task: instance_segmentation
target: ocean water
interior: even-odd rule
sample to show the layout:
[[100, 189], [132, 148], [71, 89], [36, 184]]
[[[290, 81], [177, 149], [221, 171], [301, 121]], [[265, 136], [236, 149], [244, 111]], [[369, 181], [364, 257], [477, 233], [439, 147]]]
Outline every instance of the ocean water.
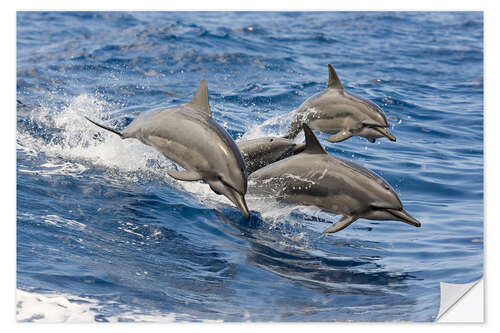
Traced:
[[[440, 282], [469, 283], [483, 276], [483, 14], [479, 12], [17, 12], [17, 319], [21, 321], [162, 321], [433, 321], [439, 311]], [[207, 78], [212, 115], [236, 141], [285, 134], [293, 111], [308, 97], [325, 89], [328, 76], [327, 63], [332, 63], [347, 90], [374, 102], [384, 110], [397, 143], [380, 138], [374, 145], [358, 136], [334, 145], [324, 140], [328, 134], [317, 134], [330, 154], [358, 163], [380, 175], [395, 189], [407, 211], [423, 223], [419, 229], [400, 222], [359, 220], [339, 233], [321, 237], [321, 231], [341, 217], [313, 209], [248, 198], [252, 218], [246, 221], [228, 200], [211, 192], [206, 184], [174, 181], [165, 172], [174, 165], [151, 147], [104, 132], [83, 119], [85, 115], [121, 130], [143, 111], [190, 101], [201, 79]]]

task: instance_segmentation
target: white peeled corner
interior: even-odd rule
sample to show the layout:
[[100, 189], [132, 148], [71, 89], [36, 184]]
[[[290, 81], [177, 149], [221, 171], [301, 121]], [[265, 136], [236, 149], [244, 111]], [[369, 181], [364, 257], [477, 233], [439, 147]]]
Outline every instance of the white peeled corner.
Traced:
[[484, 322], [484, 287], [483, 278], [474, 282], [466, 284], [452, 284], [440, 282], [441, 292], [440, 307], [438, 316], [436, 317], [436, 321], [441, 322], [464, 322], [479, 323]]

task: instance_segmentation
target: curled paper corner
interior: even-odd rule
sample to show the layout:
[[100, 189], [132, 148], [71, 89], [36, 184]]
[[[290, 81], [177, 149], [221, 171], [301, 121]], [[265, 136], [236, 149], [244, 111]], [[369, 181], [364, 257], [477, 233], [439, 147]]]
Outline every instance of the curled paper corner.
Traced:
[[484, 322], [483, 308], [484, 298], [483, 279], [478, 279], [480, 280], [465, 284], [453, 284], [441, 282], [440, 285], [441, 295], [439, 312], [435, 321], [442, 322]]

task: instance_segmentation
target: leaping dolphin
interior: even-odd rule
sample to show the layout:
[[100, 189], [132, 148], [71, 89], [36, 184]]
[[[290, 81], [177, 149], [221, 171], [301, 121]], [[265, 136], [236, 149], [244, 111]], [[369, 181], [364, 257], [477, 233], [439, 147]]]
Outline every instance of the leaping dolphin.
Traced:
[[381, 178], [369, 170], [354, 163], [335, 158], [327, 153], [307, 124], [303, 124], [306, 146], [303, 152], [274, 163], [256, 171], [249, 176], [249, 193], [269, 195], [283, 201], [306, 205], [314, 206], [326, 211], [344, 215], [340, 220], [325, 230], [324, 233], [333, 233], [342, 230], [358, 219], [363, 218], [374, 220], [392, 220], [401, 221], [420, 228], [421, 224], [404, 210], [400, 200], [392, 188]]
[[97, 123], [86, 117], [89, 121], [102, 128], [117, 134], [123, 139], [134, 138], [139, 140], [144, 144], [152, 146], [170, 159], [182, 166], [185, 170], [181, 171], [175, 170], [167, 171], [168, 175], [178, 180], [189, 181], [205, 181], [215, 193], [224, 195], [237, 206], [245, 218], [249, 218], [250, 216], [244, 196], [247, 190], [247, 174], [243, 157], [234, 141], [224, 128], [215, 122], [211, 116], [208, 97], [208, 88], [206, 82], [203, 78], [192, 100], [186, 104], [142, 113], [135, 119], [121, 132], [106, 126]]
[[290, 140], [276, 137], [268, 137], [240, 142], [237, 144], [245, 161], [248, 176], [255, 171], [277, 161], [301, 152], [305, 149], [305, 144], [301, 143], [296, 143]]
[[387, 120], [383, 112], [377, 105], [372, 102], [348, 93], [344, 88], [333, 67], [329, 63], [329, 79], [327, 89], [307, 99], [296, 111], [289, 131], [283, 138], [294, 139], [302, 128], [302, 123], [308, 124], [311, 128], [319, 130], [326, 133], [333, 134], [326, 139], [331, 142], [341, 142], [355, 135], [363, 137], [374, 143], [376, 138], [385, 137], [392, 141], [396, 141], [396, 138], [389, 132]]

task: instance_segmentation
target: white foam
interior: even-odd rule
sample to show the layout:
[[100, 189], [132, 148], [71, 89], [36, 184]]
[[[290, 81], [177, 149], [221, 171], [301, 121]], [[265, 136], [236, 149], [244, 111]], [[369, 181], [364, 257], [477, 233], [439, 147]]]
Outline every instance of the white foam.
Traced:
[[20, 168], [17, 170], [21, 173], [37, 174], [41, 176], [46, 177], [54, 175], [70, 175], [77, 176], [81, 174], [89, 168], [85, 166], [76, 162], [62, 162], [58, 163], [53, 161], [39, 165], [40, 169], [34, 170]]
[[[139, 322], [164, 323], [169, 323], [181, 321], [191, 321], [197, 319], [187, 314], [171, 313], [162, 313], [158, 311], [154, 311], [151, 313], [139, 313], [135, 310], [130, 309], [127, 305], [119, 305], [120, 313], [107, 316], [102, 315], [105, 306], [115, 302], [101, 303], [94, 299], [67, 294], [47, 293], [46, 294], [30, 292], [18, 289], [16, 289], [16, 320], [19, 322], [63, 323], [91, 323], [99, 321], [97, 318], [103, 318], [110, 322], [122, 322], [126, 321]], [[223, 322], [219, 320], [201, 320], [206, 323]]]
[[32, 293], [17, 289], [16, 292], [16, 320], [22, 322], [44, 322], [48, 323], [65, 322], [94, 322], [96, 313], [93, 309], [98, 306], [95, 300], [70, 295], [46, 294]]
[[[27, 154], [36, 155], [43, 152], [49, 159], [48, 163], [41, 165], [39, 170], [31, 170], [44, 175], [51, 175], [56, 173], [73, 175], [81, 173], [87, 169], [77, 160], [85, 160], [97, 165], [118, 169], [126, 172], [143, 171], [156, 172], [163, 175], [161, 168], [171, 166], [171, 162], [151, 147], [144, 145], [136, 140], [122, 140], [117, 135], [101, 129], [87, 121], [84, 116], [104, 123], [101, 119], [107, 118], [106, 109], [110, 107], [106, 102], [88, 94], [84, 94], [74, 98], [70, 104], [59, 112], [55, 112], [43, 107], [34, 109], [30, 115], [31, 120], [35, 121], [39, 126], [54, 131], [60, 131], [56, 140], [48, 143], [43, 139], [34, 137], [27, 133], [17, 131], [17, 149]], [[56, 159], [50, 160], [51, 158], [71, 159], [71, 162], [62, 162]], [[151, 161], [155, 161], [156, 168], [151, 167]], [[30, 170], [21, 169], [20, 172], [30, 172]], [[100, 136], [100, 141], [94, 138]]]
[[50, 215], [41, 216], [40, 219], [45, 223], [53, 225], [57, 227], [62, 227], [81, 230], [86, 228], [86, 225], [77, 221], [60, 217], [60, 216], [56, 215], [48, 214]]

